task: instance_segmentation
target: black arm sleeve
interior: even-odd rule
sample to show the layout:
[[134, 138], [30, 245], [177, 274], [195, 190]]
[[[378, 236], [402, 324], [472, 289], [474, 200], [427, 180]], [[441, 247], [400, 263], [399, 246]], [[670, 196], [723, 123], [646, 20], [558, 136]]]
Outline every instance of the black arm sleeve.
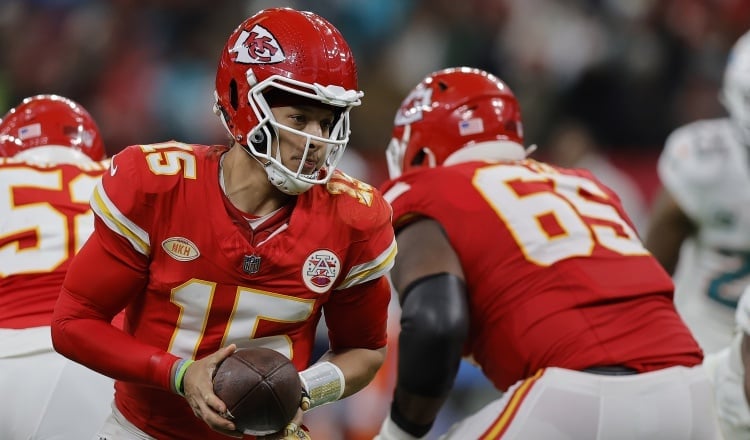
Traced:
[[414, 394], [426, 397], [437, 397], [447, 395], [452, 388], [460, 363], [463, 346], [469, 330], [469, 307], [465, 284], [460, 278], [452, 274], [442, 273], [421, 278], [410, 284], [402, 296], [401, 332], [399, 338], [399, 354], [397, 387]]
[[460, 363], [463, 346], [469, 332], [469, 306], [464, 282], [453, 274], [441, 273], [417, 279], [407, 287], [401, 297], [401, 329], [398, 352], [398, 378], [390, 413], [392, 421], [405, 431], [416, 437], [422, 437], [429, 431], [441, 407], [447, 398], [455, 380]]

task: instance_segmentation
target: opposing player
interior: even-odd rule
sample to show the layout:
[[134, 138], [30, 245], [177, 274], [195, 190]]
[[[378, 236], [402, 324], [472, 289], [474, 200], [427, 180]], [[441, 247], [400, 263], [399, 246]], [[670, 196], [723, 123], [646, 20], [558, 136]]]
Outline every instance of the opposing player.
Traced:
[[[359, 391], [370, 381], [384, 360], [390, 288], [386, 277], [397, 251], [388, 205], [377, 190], [336, 170], [349, 138], [349, 111], [360, 103], [355, 63], [346, 41], [335, 27], [317, 14], [273, 7], [244, 20], [231, 34], [221, 55], [216, 76], [216, 111], [231, 136], [231, 147], [194, 145], [177, 142], [130, 146], [112, 158], [111, 170], [96, 188], [91, 202], [96, 215], [95, 232], [72, 263], [55, 310], [52, 331], [55, 347], [63, 354], [117, 380], [114, 412], [99, 434], [102, 439], [198, 438], [221, 439], [226, 435], [239, 436], [224, 403], [212, 392], [211, 374], [216, 365], [237, 347], [266, 346], [287, 355], [299, 370], [308, 400], [301, 397], [301, 406], [313, 408]], [[310, 366], [317, 322], [324, 313], [331, 350]], [[109, 319], [124, 308], [126, 316], [124, 332], [110, 326]], [[289, 430], [293, 432], [302, 421], [301, 409]]]
[[734, 332], [734, 311], [742, 291], [750, 282], [750, 193], [742, 190], [750, 185], [750, 169], [748, 155], [750, 144], [750, 73], [750, 32], [735, 43], [725, 70], [721, 97], [730, 117], [693, 122], [677, 129], [668, 138], [658, 164], [658, 172], [663, 187], [656, 200], [645, 241], [646, 246], [674, 277], [676, 288], [675, 300], [678, 309], [707, 355], [729, 345]]
[[113, 380], [56, 354], [50, 338], [50, 325], [53, 309], [71, 259], [93, 231], [94, 217], [88, 202], [96, 183], [108, 165], [98, 127], [88, 112], [76, 102], [57, 95], [38, 95], [24, 99], [19, 105], [7, 112], [0, 123], [0, 394], [6, 397], [0, 407], [0, 439], [46, 439], [75, 440], [91, 438], [106, 418], [113, 395]]
[[717, 411], [724, 440], [740, 440], [750, 438], [750, 384], [750, 286], [741, 296], [736, 311], [736, 321], [738, 329], [729, 346], [708, 357], [710, 363], [709, 370], [712, 374], [714, 382]]
[[564, 169], [526, 158], [519, 105], [510, 88], [490, 73], [470, 68], [453, 68], [430, 74], [406, 97], [396, 115], [393, 137], [387, 151], [391, 180], [384, 185], [385, 196], [392, 204], [399, 251], [391, 276], [402, 306], [397, 383], [389, 416], [382, 425], [379, 440], [423, 438], [427, 434], [454, 381], [461, 356], [471, 357], [498, 389], [506, 393], [451, 429], [443, 438], [458, 439], [656, 439], [715, 439], [718, 435], [710, 384], [701, 364], [702, 352], [678, 315], [672, 302], [673, 286], [670, 277], [642, 245], [616, 194], [585, 170]]

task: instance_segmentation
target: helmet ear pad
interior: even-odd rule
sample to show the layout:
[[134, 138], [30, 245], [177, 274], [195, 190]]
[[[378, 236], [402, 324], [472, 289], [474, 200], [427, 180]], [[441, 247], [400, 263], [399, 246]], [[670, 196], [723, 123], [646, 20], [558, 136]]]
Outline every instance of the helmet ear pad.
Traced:
[[268, 146], [266, 131], [270, 131], [267, 123], [262, 127], [261, 127], [250, 136], [248, 140], [254, 149], [256, 151], [263, 154], [268, 154], [267, 150]]

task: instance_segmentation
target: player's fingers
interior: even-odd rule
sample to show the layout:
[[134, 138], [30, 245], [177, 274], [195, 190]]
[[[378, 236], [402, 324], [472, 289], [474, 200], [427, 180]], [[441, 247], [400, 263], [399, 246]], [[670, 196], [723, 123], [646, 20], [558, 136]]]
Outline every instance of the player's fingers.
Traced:
[[202, 409], [202, 418], [213, 430], [221, 432], [232, 432], [236, 436], [241, 433], [237, 433], [234, 423], [215, 411], [206, 404]]
[[237, 434], [236, 427], [229, 417], [225, 417], [227, 412], [226, 407], [222, 401], [217, 396], [211, 392], [205, 392], [203, 393], [198, 393], [188, 396], [188, 401], [195, 415], [206, 423], [211, 429], [225, 434], [230, 433], [235, 437], [241, 437], [241, 433]]
[[214, 412], [220, 415], [223, 415], [229, 413], [225, 403], [217, 396], [213, 392], [204, 394], [204, 401], [207, 406]]
[[229, 344], [231, 345], [222, 348], [218, 350], [207, 358], [209, 361], [207, 365], [207, 370], [209, 377], [213, 377], [215, 370], [220, 363], [225, 359], [230, 356], [235, 352], [237, 348], [236, 344]]

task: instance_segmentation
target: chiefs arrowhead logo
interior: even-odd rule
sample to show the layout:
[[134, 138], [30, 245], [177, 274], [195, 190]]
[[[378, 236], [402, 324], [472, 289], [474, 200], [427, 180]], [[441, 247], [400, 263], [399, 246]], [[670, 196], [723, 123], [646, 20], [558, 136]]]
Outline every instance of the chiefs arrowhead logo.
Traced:
[[395, 118], [394, 124], [398, 126], [405, 125], [423, 119], [423, 112], [425, 109], [429, 110], [432, 104], [432, 89], [423, 89], [419, 88], [412, 91], [404, 100]]
[[249, 31], [243, 29], [234, 45], [228, 52], [236, 54], [235, 62], [249, 64], [262, 64], [282, 62], [286, 59], [285, 55], [280, 45], [275, 37], [266, 29], [259, 25], [256, 25]]

